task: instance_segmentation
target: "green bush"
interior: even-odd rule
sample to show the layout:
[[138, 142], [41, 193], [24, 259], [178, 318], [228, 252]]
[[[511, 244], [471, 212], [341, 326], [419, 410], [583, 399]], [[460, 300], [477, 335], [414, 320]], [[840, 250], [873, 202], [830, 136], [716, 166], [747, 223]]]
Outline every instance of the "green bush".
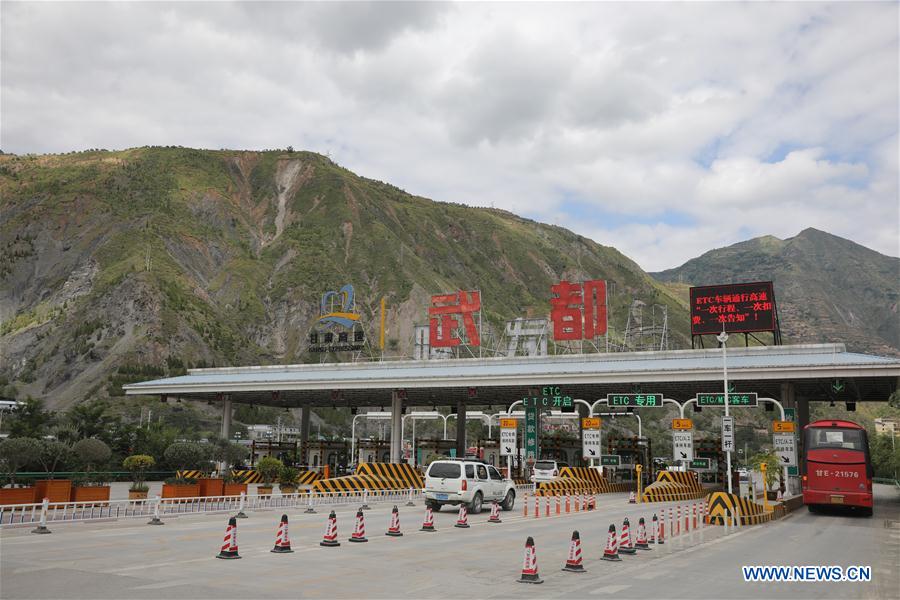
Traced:
[[236, 443], [232, 443], [225, 440], [219, 440], [214, 451], [214, 459], [225, 463], [226, 469], [244, 461], [248, 455], [249, 451], [247, 447]]
[[299, 470], [289, 466], [282, 466], [279, 472], [278, 478], [281, 485], [286, 486], [296, 486], [299, 480]]
[[88, 471], [92, 470], [96, 467], [107, 462], [111, 456], [111, 450], [107, 444], [101, 440], [94, 438], [85, 438], [75, 443], [72, 449], [75, 454]]
[[17, 472], [23, 467], [38, 460], [41, 452], [41, 446], [37, 440], [30, 438], [18, 437], [20, 438], [8, 438], [0, 441], [0, 464], [6, 474], [10, 484], [15, 485], [15, 480]]
[[40, 453], [38, 458], [48, 476], [49, 479], [53, 479], [58, 465], [61, 462], [65, 463], [66, 459], [72, 454], [72, 449], [68, 444], [55, 440], [40, 440]]
[[132, 455], [124, 459], [122, 467], [131, 472], [133, 483], [130, 489], [132, 491], [146, 491], [148, 487], [144, 484], [146, 472], [154, 466], [156, 461], [152, 456], [146, 455]]
[[194, 442], [175, 442], [165, 449], [164, 456], [169, 465], [179, 470], [204, 470], [208, 468], [211, 452], [210, 446]]
[[257, 467], [257, 471], [259, 472], [263, 484], [267, 485], [271, 485], [279, 475], [283, 465], [281, 460], [271, 457], [264, 457], [259, 460]]

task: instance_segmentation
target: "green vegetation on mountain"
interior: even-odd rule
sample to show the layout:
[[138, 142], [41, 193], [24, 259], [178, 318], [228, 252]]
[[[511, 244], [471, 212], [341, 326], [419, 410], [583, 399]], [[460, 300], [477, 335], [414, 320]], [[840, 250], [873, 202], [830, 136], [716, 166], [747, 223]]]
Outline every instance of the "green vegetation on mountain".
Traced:
[[886, 256], [845, 239], [810, 228], [787, 240], [766, 236], [710, 251], [676, 268], [653, 274], [658, 281], [672, 283], [671, 290], [686, 299], [689, 285], [707, 285], [738, 282], [773, 281], [782, 330], [787, 340], [793, 343], [845, 342], [850, 350], [885, 355], [900, 355], [900, 259]]
[[608, 279], [611, 283], [610, 318], [614, 341], [622, 336], [631, 300], [668, 305], [671, 346], [687, 345], [685, 303], [622, 254], [562, 228], [537, 223], [503, 211], [436, 202], [417, 197], [388, 184], [359, 177], [319, 154], [288, 151], [245, 152], [146, 147], [114, 152], [97, 151], [41, 156], [0, 155], [0, 190], [3, 218], [0, 228], [0, 332], [3, 356], [0, 372], [18, 395], [45, 399], [48, 407], [59, 408], [87, 399], [120, 394], [123, 383], [179, 373], [193, 366], [291, 363], [342, 359], [307, 354], [306, 342], [322, 293], [352, 282], [369, 341], [376, 341], [380, 298], [388, 298], [387, 355], [412, 355], [413, 325], [425, 323], [429, 294], [480, 288], [485, 320], [500, 338], [506, 318], [547, 315], [551, 285], [560, 280]]

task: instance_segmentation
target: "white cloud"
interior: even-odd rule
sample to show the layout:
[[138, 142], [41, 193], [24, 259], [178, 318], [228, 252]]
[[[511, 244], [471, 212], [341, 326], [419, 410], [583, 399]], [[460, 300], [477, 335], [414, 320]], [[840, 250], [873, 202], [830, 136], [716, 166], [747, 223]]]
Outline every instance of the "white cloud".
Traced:
[[52, 152], [95, 147], [120, 148], [151, 144], [241, 148], [295, 147], [327, 152], [347, 168], [435, 199], [498, 207], [564, 225], [622, 250], [650, 271], [671, 267], [708, 249], [762, 234], [789, 236], [810, 225], [898, 255], [898, 7], [896, 3], [462, 3], [279, 3], [4, 3], [0, 53], [2, 60], [0, 143], [7, 152]]

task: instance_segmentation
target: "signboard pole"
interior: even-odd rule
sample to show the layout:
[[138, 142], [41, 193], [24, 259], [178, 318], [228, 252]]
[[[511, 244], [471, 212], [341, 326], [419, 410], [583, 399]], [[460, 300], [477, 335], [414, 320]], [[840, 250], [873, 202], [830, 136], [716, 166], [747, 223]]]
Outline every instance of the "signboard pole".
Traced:
[[[724, 406], [725, 416], [729, 417], [728, 386], [727, 361], [727, 346], [728, 334], [726, 333], [724, 323], [722, 333], [717, 336], [717, 340], [722, 344], [723, 368], [724, 390]], [[727, 448], [726, 457], [727, 489], [729, 494], [733, 493], [732, 484], [731, 447]]]

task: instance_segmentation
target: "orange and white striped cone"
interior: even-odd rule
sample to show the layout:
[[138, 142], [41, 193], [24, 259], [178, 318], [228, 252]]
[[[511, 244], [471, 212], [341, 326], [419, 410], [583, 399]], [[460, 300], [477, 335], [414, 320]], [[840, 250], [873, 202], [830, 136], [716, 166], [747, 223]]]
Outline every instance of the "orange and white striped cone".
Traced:
[[225, 559], [239, 559], [242, 557], [238, 555], [237, 532], [237, 522], [235, 517], [231, 517], [228, 522], [220, 551], [216, 558]]
[[609, 561], [620, 561], [621, 559], [618, 553], [618, 540], [614, 524], [610, 524], [608, 532], [607, 544], [601, 559]]
[[583, 495], [581, 496], [582, 504], [582, 511], [587, 511], [588, 509], [588, 497], [587, 495]]
[[565, 495], [565, 513], [568, 514], [571, 512], [571, 499], [569, 494], [568, 491]]
[[680, 535], [681, 531], [681, 507], [677, 505], [676, 510], [676, 525], [673, 537]]
[[636, 503], [636, 499], [635, 492], [633, 491], [631, 491], [629, 497], [629, 503], [632, 504]]
[[686, 534], [690, 532], [690, 508], [687, 504], [684, 508], [684, 531]]
[[540, 499], [537, 495], [535, 495], [534, 500], [534, 518], [538, 518], [540, 515], [540, 509], [539, 505]]
[[623, 522], [621, 533], [620, 535], [619, 552], [623, 554], [630, 555], [636, 554], [636, 550], [632, 543], [630, 532], [630, 526], [628, 518], [626, 517]]
[[566, 563], [562, 570], [571, 572], [582, 573], [586, 572], [583, 566], [580, 538], [579, 532], [576, 529], [572, 534], [569, 551]]
[[573, 500], [574, 508], [574, 512], [577, 512], [576, 513], [580, 511], [580, 494], [574, 496]]
[[469, 528], [470, 526], [467, 521], [467, 508], [465, 504], [461, 503], [460, 505], [458, 517], [457, 521], [454, 525], [454, 527], [461, 528]]
[[561, 497], [557, 494], [555, 497], [555, 508], [556, 514], [557, 516], [561, 515]]
[[550, 517], [551, 515], [551, 506], [550, 508], [551, 499], [549, 496], [545, 496], [545, 511], [544, 516], [546, 517]]
[[657, 531], [658, 533], [656, 541], [657, 544], [662, 545], [665, 543], [665, 514], [662, 519], [658, 521], [658, 526]]
[[697, 530], [698, 526], [698, 506], [696, 502], [694, 502], [692, 506], [693, 522], [693, 529]]
[[592, 496], [590, 497], [589, 506], [589, 510], [596, 510], [596, 500], [597, 502], [596, 496]]
[[391, 519], [389, 527], [385, 535], [393, 537], [400, 537], [404, 534], [400, 531], [399, 514], [398, 508], [395, 504], [391, 513]]
[[544, 582], [539, 576], [533, 538], [529, 536], [526, 541], [523, 567], [521, 575], [517, 582], [524, 583], [539, 584]]
[[651, 533], [650, 542], [654, 544], [663, 544], [663, 536], [662, 529], [660, 529], [660, 525], [663, 523], [656, 517], [656, 513], [653, 513], [653, 521], [651, 525], [650, 532]]
[[274, 546], [271, 552], [274, 553], [289, 553], [294, 552], [292, 551], [288, 533], [288, 518], [286, 514], [283, 514], [279, 525]]
[[489, 523], [500, 523], [502, 522], [500, 518], [499, 511], [499, 504], [495, 501], [492, 502], [491, 512], [490, 516], [488, 520]]
[[424, 521], [420, 531], [432, 532], [436, 531], [434, 524], [434, 519], [433, 512], [431, 506], [426, 505], [426, 513]]
[[651, 550], [647, 539], [647, 532], [646, 530], [645, 519], [640, 516], [638, 525], [637, 538], [635, 542], [635, 548], [643, 550]]
[[359, 543], [366, 542], [369, 540], [365, 536], [364, 514], [362, 509], [358, 509], [356, 517], [356, 523], [354, 531], [349, 539], [350, 542], [355, 542]]
[[528, 505], [529, 507], [528, 500], [528, 494], [526, 491], [524, 495], [523, 512], [523, 516], [526, 517], [528, 516], [528, 510], [529, 512]]
[[331, 547], [340, 546], [340, 542], [337, 541], [337, 527], [335, 510], [330, 512], [327, 522], [325, 532], [323, 539], [320, 543], [320, 546]]

